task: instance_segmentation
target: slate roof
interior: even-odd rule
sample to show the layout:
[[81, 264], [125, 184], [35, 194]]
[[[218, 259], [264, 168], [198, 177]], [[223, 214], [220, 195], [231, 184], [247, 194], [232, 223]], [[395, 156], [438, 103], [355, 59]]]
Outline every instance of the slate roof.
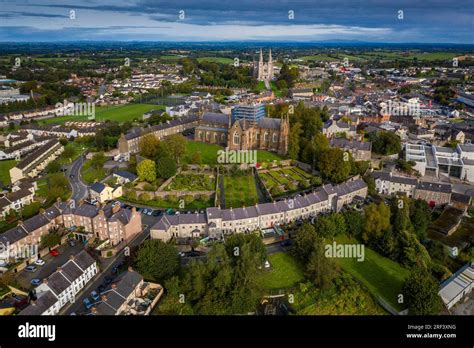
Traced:
[[452, 192], [452, 188], [451, 184], [445, 184], [428, 182], [424, 182], [422, 181], [421, 183], [420, 181], [416, 187], [417, 190], [426, 190], [430, 191], [446, 193], [450, 193]]
[[217, 113], [207, 112], [203, 115], [202, 121], [205, 123], [211, 123], [227, 125], [229, 124], [229, 115], [221, 113]]
[[390, 176], [390, 173], [381, 171], [377, 171], [372, 173], [372, 177], [376, 180], [380, 178], [382, 180], [402, 184], [415, 186], [418, 182], [417, 179], [408, 177], [398, 176], [393, 176], [395, 175]]
[[133, 181], [137, 179], [138, 178], [137, 175], [134, 174], [130, 172], [126, 171], [122, 171], [118, 170], [120, 171], [115, 171], [113, 174], [127, 179], [131, 181]]
[[38, 214], [26, 220], [22, 223], [23, 226], [27, 232], [32, 232], [48, 224], [49, 224], [50, 220], [48, 220], [48, 218], [42, 214]]
[[258, 127], [262, 128], [273, 129], [279, 129], [281, 124], [281, 119], [277, 118], [273, 118], [263, 117], [258, 122]]
[[92, 264], [96, 263], [94, 259], [87, 251], [83, 250], [82, 251], [75, 255], [73, 261], [83, 270], [89, 268]]
[[355, 140], [348, 140], [344, 138], [334, 138], [330, 140], [330, 144], [332, 147], [336, 147], [344, 149], [355, 149], [365, 151], [371, 151], [372, 146], [372, 142], [362, 142]]
[[52, 292], [48, 290], [41, 295], [33, 304], [33, 302], [18, 314], [21, 315], [41, 315], [47, 310], [53, 306], [58, 300]]
[[28, 234], [25, 229], [21, 226], [17, 226], [1, 234], [0, 235], [0, 242], [5, 245], [7, 245], [7, 243], [12, 244], [28, 236]]
[[90, 189], [98, 193], [101, 193], [106, 187], [103, 183], [97, 182], [96, 182], [90, 186]]

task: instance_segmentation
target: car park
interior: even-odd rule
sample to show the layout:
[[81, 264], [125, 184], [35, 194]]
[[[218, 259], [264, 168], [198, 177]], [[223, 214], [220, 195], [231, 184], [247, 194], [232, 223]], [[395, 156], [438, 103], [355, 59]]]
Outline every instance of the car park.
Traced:
[[94, 291], [91, 292], [91, 298], [95, 301], [99, 300], [100, 296], [98, 292], [94, 290]]
[[33, 278], [30, 282], [32, 285], [37, 286], [41, 284], [41, 280], [37, 278]]
[[36, 265], [42, 266], [46, 263], [45, 261], [41, 259], [37, 259], [35, 262]]
[[32, 273], [37, 271], [37, 267], [33, 265], [30, 265], [26, 267], [25, 270], [26, 271]]
[[85, 298], [83, 301], [83, 303], [86, 309], [90, 309], [93, 305], [93, 304], [90, 300], [89, 298]]

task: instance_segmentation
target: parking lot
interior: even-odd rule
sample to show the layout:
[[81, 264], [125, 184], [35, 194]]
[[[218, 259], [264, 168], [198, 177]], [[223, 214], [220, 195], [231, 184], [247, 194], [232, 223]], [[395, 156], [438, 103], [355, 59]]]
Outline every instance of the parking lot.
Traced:
[[68, 244], [62, 245], [55, 249], [59, 251], [59, 256], [52, 256], [49, 254], [43, 257], [45, 263], [43, 266], [35, 265], [37, 269], [35, 272], [29, 272], [25, 270], [20, 271], [17, 276], [17, 280], [21, 286], [25, 289], [31, 289], [34, 287], [31, 283], [31, 280], [35, 278], [42, 280], [52, 274], [57, 268], [61, 266], [69, 260], [70, 256], [78, 253], [84, 248], [84, 244], [76, 242], [76, 246], [72, 247]]

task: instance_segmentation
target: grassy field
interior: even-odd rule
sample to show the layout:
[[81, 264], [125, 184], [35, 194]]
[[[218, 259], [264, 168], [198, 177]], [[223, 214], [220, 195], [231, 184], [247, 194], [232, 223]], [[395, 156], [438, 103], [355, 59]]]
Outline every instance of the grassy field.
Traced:
[[171, 61], [175, 61], [176, 59], [176, 61], [185, 57], [181, 56], [175, 55], [162, 55], [164, 56], [160, 56], [160, 60]]
[[329, 54], [318, 54], [300, 57], [303, 61], [321, 61], [325, 62], [330, 61], [342, 61], [346, 56], [351, 61], [360, 61], [377, 60], [392, 61], [396, 60], [411, 61], [415, 60], [424, 61], [446, 61], [451, 60], [455, 57], [460, 55], [460, 53], [452, 52], [432, 52], [410, 51], [409, 52], [403, 51], [387, 51], [382, 50], [378, 51], [371, 51], [358, 54], [338, 54], [338, 53], [327, 55]]
[[12, 183], [11, 182], [11, 178], [10, 177], [9, 170], [15, 166], [17, 162], [18, 161], [12, 160], [3, 160], [5, 161], [0, 161], [0, 181], [2, 181], [4, 185]]
[[[191, 159], [193, 154], [197, 152], [201, 153], [201, 164], [217, 164], [218, 152], [220, 150], [225, 150], [222, 146], [214, 144], [208, 144], [190, 140], [187, 143], [186, 153], [183, 159], [183, 163], [191, 163]], [[269, 151], [257, 150], [257, 163], [276, 161], [283, 159], [278, 155]]]
[[[366, 286], [369, 291], [374, 295], [383, 298], [395, 308], [400, 311], [404, 309], [397, 302], [397, 298], [400, 293], [405, 280], [408, 277], [409, 271], [401, 266], [397, 263], [387, 258], [380, 255], [369, 248], [365, 247], [365, 261], [359, 262], [354, 258], [340, 258], [336, 259], [341, 267]], [[341, 236], [336, 239], [337, 243], [344, 244], [357, 243]]]
[[[144, 112], [145, 113], [153, 109], [165, 108], [165, 106], [152, 104], [127, 104], [125, 105], [101, 106], [95, 107], [95, 121], [103, 121], [108, 120], [122, 123], [128, 121], [141, 120]], [[44, 124], [58, 123], [61, 124], [68, 121], [88, 121], [88, 116], [71, 116], [62, 116], [48, 119], [40, 122]]]
[[247, 174], [230, 176], [224, 176], [224, 183], [225, 205], [227, 209], [231, 207], [236, 208], [254, 205], [258, 202], [258, 198], [255, 180], [253, 175], [250, 173]]
[[304, 279], [303, 271], [300, 266], [293, 257], [286, 253], [280, 252], [279, 253], [269, 254], [268, 259], [271, 266], [271, 270], [262, 270], [262, 273], [259, 277], [260, 284], [266, 289], [283, 289], [292, 287]]
[[212, 62], [224, 64], [231, 64], [235, 61], [233, 59], [222, 57], [199, 57], [201, 58], [197, 58], [198, 62]]

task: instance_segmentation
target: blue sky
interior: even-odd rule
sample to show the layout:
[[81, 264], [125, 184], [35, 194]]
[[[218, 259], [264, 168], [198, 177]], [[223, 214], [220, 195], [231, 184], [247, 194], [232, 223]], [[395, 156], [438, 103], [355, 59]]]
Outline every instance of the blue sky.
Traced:
[[[147, 41], [288, 41], [302, 42], [344, 40], [390, 43], [417, 42], [424, 43], [474, 43], [474, 8], [472, 0], [364, 0], [206, 0], [85, 0], [79, 1], [57, 0], [0, 0], [0, 41], [78, 41], [82, 40]], [[399, 19], [399, 11], [403, 11], [403, 19]], [[76, 19], [69, 18], [72, 10]], [[294, 13], [294, 19], [289, 18], [289, 13]]]

